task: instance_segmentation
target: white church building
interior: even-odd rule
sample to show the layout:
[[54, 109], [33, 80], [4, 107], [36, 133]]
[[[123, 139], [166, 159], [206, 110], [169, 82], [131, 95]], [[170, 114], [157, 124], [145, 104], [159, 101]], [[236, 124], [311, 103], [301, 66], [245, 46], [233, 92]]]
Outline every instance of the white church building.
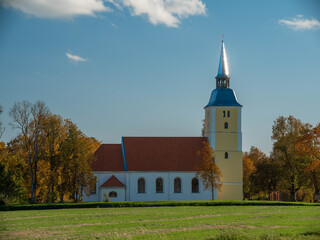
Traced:
[[122, 137], [122, 144], [102, 144], [96, 153], [97, 160], [92, 166], [94, 174], [97, 178], [97, 182], [96, 191], [91, 192], [90, 197], [85, 196], [83, 201], [104, 201], [106, 194], [113, 201], [141, 201], [164, 200], [208, 200], [212, 198], [210, 191], [205, 191], [202, 185], [196, 177], [195, 169], [201, 160], [201, 156], [197, 152], [201, 149], [206, 138], [202, 137]]
[[215, 162], [222, 172], [223, 176], [222, 181], [223, 185], [221, 192], [214, 190], [214, 199], [223, 200], [242, 200], [242, 144], [241, 121], [241, 106], [238, 102], [235, 93], [230, 87], [230, 78], [224, 45], [223, 41], [218, 72], [216, 79], [216, 88], [212, 92], [209, 102], [205, 107], [205, 137], [123, 137], [120, 144], [102, 144], [95, 154], [96, 160], [92, 165], [93, 174], [97, 177], [96, 188], [91, 192], [90, 196], [84, 195], [82, 201], [89, 202], [105, 201], [106, 197], [113, 201], [143, 201], [166, 200], [212, 200], [212, 194], [210, 190], [205, 190], [201, 181], [196, 175], [196, 170], [203, 158], [199, 153], [203, 147], [204, 141], [208, 141], [215, 152]]

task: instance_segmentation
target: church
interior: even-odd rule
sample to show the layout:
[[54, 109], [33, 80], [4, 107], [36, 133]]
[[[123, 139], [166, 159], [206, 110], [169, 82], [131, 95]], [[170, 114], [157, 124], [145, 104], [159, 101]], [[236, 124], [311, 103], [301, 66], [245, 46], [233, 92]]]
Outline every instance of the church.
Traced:
[[103, 201], [107, 198], [111, 201], [146, 201], [169, 200], [212, 200], [212, 194], [210, 190], [205, 190], [201, 181], [196, 175], [196, 169], [202, 160], [198, 152], [202, 149], [204, 141], [208, 140], [215, 153], [215, 160], [223, 175], [222, 180], [223, 185], [221, 191], [214, 190], [214, 200], [243, 200], [242, 183], [242, 147], [241, 114], [242, 105], [238, 102], [235, 92], [230, 87], [230, 78], [227, 57], [223, 40], [216, 82], [216, 88], [212, 92], [208, 104], [204, 107], [205, 113], [205, 137], [122, 137], [121, 144], [102, 144], [95, 154], [96, 160], [92, 165], [93, 174], [97, 177], [96, 188], [90, 192], [90, 196], [84, 195], [83, 202], [94, 202]]

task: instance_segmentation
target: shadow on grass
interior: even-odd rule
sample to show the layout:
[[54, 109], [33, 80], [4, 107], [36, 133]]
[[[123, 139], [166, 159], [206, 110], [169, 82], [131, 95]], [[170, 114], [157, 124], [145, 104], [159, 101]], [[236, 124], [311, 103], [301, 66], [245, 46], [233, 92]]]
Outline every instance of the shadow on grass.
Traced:
[[316, 229], [318, 230], [309, 231], [301, 234], [301, 235], [306, 236], [319, 237], [320, 239], [320, 229]]
[[208, 240], [245, 240], [249, 239], [260, 240], [289, 240], [293, 239], [291, 235], [291, 237], [287, 236], [281, 236], [276, 234], [268, 233], [264, 234], [259, 237], [247, 235], [245, 235], [239, 231], [233, 230], [221, 230], [217, 235], [211, 238], [205, 239]]
[[242, 240], [247, 239], [249, 238], [245, 236], [240, 232], [233, 230], [221, 230], [217, 235], [211, 238], [206, 239], [209, 240]]

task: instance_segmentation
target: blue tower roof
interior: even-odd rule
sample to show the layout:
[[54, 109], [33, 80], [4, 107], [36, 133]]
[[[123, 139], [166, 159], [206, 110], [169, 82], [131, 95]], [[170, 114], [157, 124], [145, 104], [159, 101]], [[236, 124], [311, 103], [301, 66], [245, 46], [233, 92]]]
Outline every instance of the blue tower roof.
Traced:
[[225, 48], [224, 41], [222, 41], [221, 53], [220, 58], [219, 64], [218, 73], [216, 77], [216, 85], [217, 83], [216, 89], [213, 90], [208, 104], [204, 108], [211, 106], [237, 106], [242, 107], [242, 106], [238, 101], [235, 93], [230, 87], [229, 89], [230, 81], [229, 70]]
[[205, 108], [211, 106], [238, 106], [242, 107], [242, 106], [238, 101], [235, 93], [232, 89], [228, 88], [217, 88], [212, 91], [211, 96], [209, 102], [205, 107]]

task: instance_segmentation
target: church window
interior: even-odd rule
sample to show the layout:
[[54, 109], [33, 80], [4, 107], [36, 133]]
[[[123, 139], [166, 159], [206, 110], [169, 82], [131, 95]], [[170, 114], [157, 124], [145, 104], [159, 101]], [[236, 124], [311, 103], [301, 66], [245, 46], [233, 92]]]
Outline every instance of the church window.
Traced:
[[228, 155], [229, 156], [227, 151], [226, 153], [225, 151], [225, 159], [228, 159]]
[[145, 193], [145, 182], [144, 178], [139, 178], [138, 181], [138, 193]]
[[224, 128], [227, 129], [228, 129], [228, 122], [225, 122], [224, 124]]
[[193, 178], [192, 181], [192, 193], [199, 193], [199, 180], [197, 178]]
[[230, 117], [230, 111], [227, 112], [228, 117]]
[[96, 184], [92, 187], [90, 187], [90, 195], [92, 195], [96, 194]]
[[110, 198], [117, 197], [117, 193], [114, 191], [113, 191], [109, 193], [109, 196]]
[[226, 117], [226, 113], [227, 112], [223, 111], [223, 117]]
[[159, 177], [159, 178], [156, 179], [156, 192], [159, 193], [163, 193], [163, 179]]
[[174, 179], [174, 192], [177, 193], [181, 193], [181, 179], [177, 177], [177, 178]]

